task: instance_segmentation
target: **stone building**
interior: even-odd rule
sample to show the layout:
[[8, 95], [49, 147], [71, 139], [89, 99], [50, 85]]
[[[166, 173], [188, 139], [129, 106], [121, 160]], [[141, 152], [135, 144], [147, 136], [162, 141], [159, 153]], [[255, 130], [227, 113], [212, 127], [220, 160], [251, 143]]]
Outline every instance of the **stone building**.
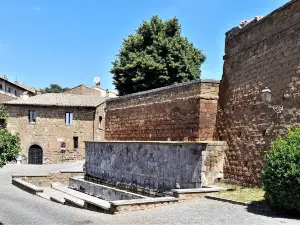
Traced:
[[13, 133], [19, 133], [21, 140], [21, 154], [30, 164], [57, 163], [75, 160], [80, 160], [84, 158], [84, 141], [99, 140], [104, 140], [105, 102], [105, 98], [67, 94], [47, 94], [39, 95], [25, 99], [13, 100], [5, 103], [6, 108], [9, 115], [7, 123], [7, 129]]
[[107, 89], [106, 90], [100, 87], [100, 83], [98, 84], [96, 84], [96, 86], [92, 88], [86, 86], [82, 84], [66, 91], [64, 93], [70, 94], [83, 95], [95, 96], [104, 97], [117, 97], [117, 94], [113, 92], [112, 92]]
[[211, 80], [200, 80], [187, 83], [178, 84], [165, 87], [114, 98], [108, 99], [106, 103], [106, 129], [105, 138], [108, 140], [119, 140], [152, 141], [196, 141], [213, 140], [213, 136], [215, 131], [215, 127], [219, 86], [219, 81]]
[[[285, 134], [288, 128], [300, 123], [300, 16], [300, 0], [292, 0], [285, 5], [264, 17], [257, 17], [250, 21], [243, 21], [240, 26], [234, 28], [226, 34], [223, 78], [220, 84], [219, 107], [217, 123], [217, 137], [221, 140], [227, 141], [229, 148], [227, 155], [227, 161], [224, 168], [225, 178], [232, 182], [247, 185], [251, 184], [255, 185], [260, 184], [260, 176], [264, 161], [265, 151], [269, 148], [270, 144], [278, 135]], [[272, 96], [270, 103], [262, 101], [262, 90], [271, 90]]]
[[17, 82], [13, 82], [9, 81], [5, 75], [1, 76], [0, 77], [0, 104], [4, 103], [4, 102], [17, 99], [21, 97], [25, 94], [29, 96], [33, 96], [35, 94], [35, 90], [32, 88], [24, 86], [24, 84]]

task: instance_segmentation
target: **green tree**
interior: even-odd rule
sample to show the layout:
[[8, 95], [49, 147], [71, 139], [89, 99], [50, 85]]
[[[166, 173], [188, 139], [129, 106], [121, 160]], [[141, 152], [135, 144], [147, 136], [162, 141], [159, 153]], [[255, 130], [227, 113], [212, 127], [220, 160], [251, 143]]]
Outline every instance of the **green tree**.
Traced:
[[291, 213], [297, 213], [299, 216], [300, 210], [300, 139], [300, 127], [296, 127], [288, 131], [287, 135], [283, 137], [279, 137], [273, 142], [271, 147], [266, 156], [265, 161], [264, 167], [262, 175], [262, 180], [264, 187], [265, 193], [265, 197], [268, 203], [273, 207], [281, 211], [285, 211]]
[[0, 104], [0, 120], [2, 125], [0, 131], [0, 167], [2, 167], [8, 162], [6, 161], [10, 161], [14, 159], [18, 156], [20, 149], [20, 139], [18, 135], [14, 135], [5, 129], [6, 127], [7, 122], [7, 118], [8, 116], [4, 106]]
[[57, 84], [50, 84], [50, 87], [48, 87], [44, 89], [41, 90], [42, 93], [61, 93], [67, 90], [68, 90], [70, 89], [66, 87], [64, 88]]
[[136, 33], [123, 40], [122, 47], [116, 59], [112, 64], [113, 82], [120, 95], [123, 95], [147, 90], [184, 82], [200, 79], [200, 71], [201, 64], [205, 61], [205, 57], [200, 50], [196, 48], [189, 42], [187, 38], [181, 35], [181, 27], [177, 18], [164, 21], [157, 16], [153, 16], [149, 21], [144, 21], [136, 31]]
[[8, 118], [7, 113], [5, 109], [4, 105], [0, 105], [0, 129], [2, 129], [6, 128], [7, 116]]

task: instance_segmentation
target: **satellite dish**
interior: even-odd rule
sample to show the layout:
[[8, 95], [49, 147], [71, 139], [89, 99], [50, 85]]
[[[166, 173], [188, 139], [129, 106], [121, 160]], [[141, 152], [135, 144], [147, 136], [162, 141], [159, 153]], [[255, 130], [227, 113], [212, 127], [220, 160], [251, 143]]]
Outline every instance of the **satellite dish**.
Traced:
[[94, 82], [95, 84], [99, 84], [100, 82], [100, 77], [94, 77]]

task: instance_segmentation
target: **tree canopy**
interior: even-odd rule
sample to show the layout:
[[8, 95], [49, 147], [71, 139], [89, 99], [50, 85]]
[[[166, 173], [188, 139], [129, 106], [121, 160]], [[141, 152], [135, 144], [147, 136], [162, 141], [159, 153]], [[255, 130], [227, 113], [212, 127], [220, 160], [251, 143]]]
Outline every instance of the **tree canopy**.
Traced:
[[61, 93], [67, 90], [68, 90], [70, 89], [66, 87], [64, 88], [57, 84], [50, 84], [50, 87], [48, 87], [44, 89], [41, 90], [42, 93]]
[[123, 95], [156, 88], [189, 81], [193, 80], [200, 79], [200, 71], [201, 64], [205, 61], [205, 57], [200, 50], [196, 48], [189, 42], [187, 38], [181, 35], [181, 27], [177, 18], [174, 18], [164, 21], [157, 16], [153, 16], [149, 21], [144, 21], [137, 30], [135, 34], [129, 36], [123, 40], [122, 46], [119, 52], [111, 70], [113, 74], [113, 82], [120, 95]]
[[0, 168], [2, 167], [9, 161], [16, 159], [20, 151], [20, 139], [18, 134], [15, 135], [10, 133], [6, 128], [6, 121], [8, 117], [7, 113], [4, 106], [0, 104]]

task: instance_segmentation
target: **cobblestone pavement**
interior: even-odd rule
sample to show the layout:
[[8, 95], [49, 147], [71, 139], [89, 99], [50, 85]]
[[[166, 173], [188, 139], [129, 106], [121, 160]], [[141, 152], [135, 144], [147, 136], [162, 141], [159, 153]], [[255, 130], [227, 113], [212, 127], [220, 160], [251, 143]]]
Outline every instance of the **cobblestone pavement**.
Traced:
[[5, 225], [50, 224], [67, 224], [71, 225], [100, 224], [203, 224], [208, 225], [225, 224], [249, 225], [270, 224], [300, 224], [300, 220], [281, 218], [275, 218], [256, 214], [248, 212], [245, 207], [206, 199], [180, 203], [145, 211], [140, 211], [117, 215], [108, 215], [70, 207], [54, 203], [30, 194], [19, 189], [11, 184], [11, 174], [42, 174], [61, 169], [78, 168], [82, 168], [82, 162], [78, 163], [55, 165], [36, 166], [32, 165], [10, 165], [6, 166], [0, 170], [0, 221]]

